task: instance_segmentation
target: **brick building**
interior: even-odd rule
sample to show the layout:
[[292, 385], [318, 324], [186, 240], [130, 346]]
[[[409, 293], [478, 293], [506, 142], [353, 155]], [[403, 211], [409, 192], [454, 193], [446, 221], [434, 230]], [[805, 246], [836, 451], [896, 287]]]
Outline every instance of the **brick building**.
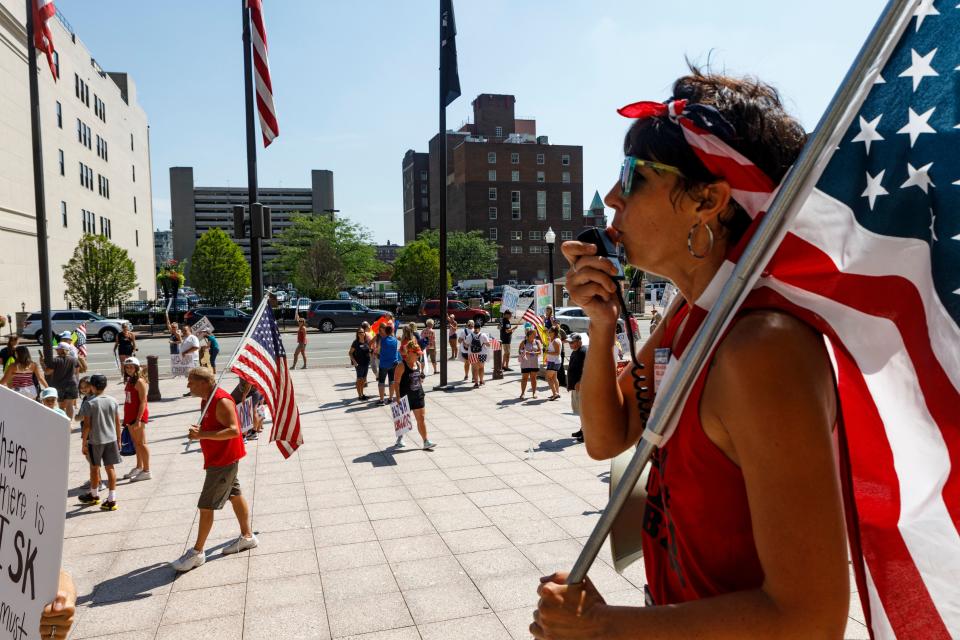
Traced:
[[[552, 145], [546, 136], [537, 136], [535, 119], [516, 119], [513, 95], [482, 94], [473, 101], [474, 121], [445, 136], [448, 149], [446, 180], [448, 185], [447, 224], [450, 231], [480, 230], [500, 245], [498, 270], [493, 279], [499, 284], [545, 281], [548, 273], [548, 251], [542, 236], [551, 227], [556, 234], [557, 243], [574, 237], [583, 228], [582, 146]], [[439, 165], [440, 135], [430, 141], [428, 155], [429, 163], [428, 194], [440, 194], [443, 174]], [[439, 198], [429, 197], [430, 217], [429, 228], [439, 228]], [[560, 275], [562, 267], [558, 249], [554, 257], [555, 274]], [[405, 242], [414, 239], [408, 232], [405, 213]]]
[[430, 228], [430, 214], [429, 153], [417, 153], [411, 149], [406, 152], [402, 162], [403, 188], [404, 238], [407, 243], [415, 239], [422, 231]]

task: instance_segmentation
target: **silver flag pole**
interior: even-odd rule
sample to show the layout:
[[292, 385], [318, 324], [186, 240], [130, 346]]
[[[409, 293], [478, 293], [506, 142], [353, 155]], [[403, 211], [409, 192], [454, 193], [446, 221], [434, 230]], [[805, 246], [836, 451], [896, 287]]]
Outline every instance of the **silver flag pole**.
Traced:
[[[794, 166], [785, 178], [776, 196], [722, 290], [717, 300], [680, 363], [677, 373], [666, 385], [646, 429], [661, 436], [680, 409], [714, 345], [779, 245], [793, 219], [810, 193], [843, 134], [850, 125], [913, 15], [918, 0], [890, 0], [867, 39]], [[637, 482], [653, 451], [653, 444], [642, 438], [610, 500], [569, 574], [567, 581], [571, 585], [582, 582], [598, 554], [617, 516]]]

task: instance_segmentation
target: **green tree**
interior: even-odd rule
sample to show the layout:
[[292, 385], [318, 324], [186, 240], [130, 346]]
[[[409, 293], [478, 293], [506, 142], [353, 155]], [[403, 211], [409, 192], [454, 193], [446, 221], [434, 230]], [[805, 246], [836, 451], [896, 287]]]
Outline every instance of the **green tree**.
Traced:
[[[407, 245], [399, 251], [393, 265], [394, 281], [398, 290], [403, 294], [415, 295], [419, 300], [439, 297], [439, 251], [424, 240], [417, 240]], [[450, 287], [450, 274], [447, 273], [447, 287]]]
[[105, 312], [107, 306], [128, 300], [130, 292], [137, 284], [134, 262], [130, 259], [126, 250], [114, 244], [104, 237], [99, 235], [85, 234], [78, 243], [71, 258], [63, 268], [63, 279], [66, 286], [66, 293], [72, 303], [82, 308], [97, 312]]
[[268, 263], [267, 270], [277, 277], [295, 279], [306, 256], [319, 238], [324, 239], [332, 252], [338, 259], [342, 267], [343, 277], [340, 288], [369, 282], [384, 266], [376, 259], [376, 252], [370, 232], [364, 227], [345, 218], [333, 218], [303, 214], [293, 214], [290, 226], [278, 234], [272, 242], [278, 253], [277, 257]]
[[[499, 245], [487, 238], [481, 230], [473, 230], [466, 232], [456, 231], [447, 234], [448, 269], [454, 281], [460, 281], [473, 278], [489, 278], [496, 272]], [[439, 232], [435, 230], [429, 230], [421, 233], [419, 239], [426, 241], [431, 247], [439, 250]]]
[[214, 228], [203, 233], [196, 243], [189, 265], [190, 282], [200, 296], [213, 305], [222, 305], [242, 298], [251, 281], [250, 267], [246, 260], [240, 247], [221, 229]]
[[315, 240], [303, 257], [292, 276], [293, 282], [299, 292], [314, 299], [327, 299], [334, 298], [343, 287], [346, 280], [343, 264], [332, 245], [326, 238], [320, 237]]

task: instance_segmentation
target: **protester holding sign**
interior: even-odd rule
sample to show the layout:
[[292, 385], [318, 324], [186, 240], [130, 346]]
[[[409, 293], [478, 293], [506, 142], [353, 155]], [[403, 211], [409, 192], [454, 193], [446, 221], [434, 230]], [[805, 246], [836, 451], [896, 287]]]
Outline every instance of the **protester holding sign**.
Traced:
[[520, 399], [524, 398], [526, 391], [528, 380], [531, 386], [533, 399], [537, 397], [537, 376], [539, 372], [539, 363], [541, 351], [541, 344], [538, 337], [537, 331], [531, 327], [526, 330], [525, 339], [520, 343], [518, 351], [518, 358], [521, 369], [521, 392]]
[[65, 640], [71, 631], [76, 610], [76, 588], [70, 574], [61, 569], [57, 591], [54, 600], [45, 606], [41, 613], [39, 628], [40, 638], [45, 639]]
[[146, 428], [149, 417], [147, 396], [148, 388], [146, 377], [146, 372], [142, 370], [139, 360], [133, 357], [129, 357], [123, 362], [125, 389], [125, 400], [123, 410], [123, 424], [129, 431], [136, 453], [136, 465], [123, 477], [133, 482], [148, 480], [152, 478], [150, 470], [150, 453], [147, 445]]
[[104, 467], [108, 482], [108, 498], [99, 506], [103, 511], [117, 511], [116, 496], [116, 477], [115, 466], [121, 462], [120, 446], [121, 436], [121, 424], [118, 403], [111, 397], [104, 394], [107, 384], [107, 377], [97, 374], [90, 377], [90, 383], [96, 395], [80, 408], [83, 425], [81, 433], [83, 454], [88, 460], [90, 467], [90, 488], [88, 493], [79, 496], [79, 501], [86, 505], [95, 505], [100, 503], [99, 492], [100, 466]]
[[192, 395], [201, 398], [201, 407], [206, 409], [201, 418], [200, 424], [191, 426], [188, 433], [189, 440], [199, 440], [204, 460], [205, 480], [198, 502], [199, 522], [196, 544], [170, 565], [178, 572], [186, 572], [205, 564], [204, 546], [214, 523], [214, 511], [222, 509], [229, 499], [239, 524], [242, 535], [223, 549], [224, 556], [256, 547], [259, 542], [252, 531], [248, 503], [242, 494], [238, 478], [239, 461], [246, 453], [236, 405], [230, 394], [217, 386], [214, 374], [209, 370], [197, 367], [188, 374], [188, 388]]
[[169, 337], [169, 353], [172, 355], [176, 355], [180, 353], [181, 334], [177, 322], [171, 322], [168, 310], [165, 314], [166, 326]]
[[[798, 319], [777, 309], [759, 308], [736, 314], [681, 409], [674, 431], [653, 453], [644, 521], [628, 523], [642, 532], [644, 564], [652, 607], [608, 606], [590, 580], [568, 586], [563, 572], [543, 578], [537, 589], [540, 599], [530, 630], [535, 639], [648, 637], [801, 638], [842, 638], [850, 595], [848, 559], [833, 431], [838, 419], [837, 391], [824, 337]], [[625, 136], [623, 172], [604, 200], [615, 212], [609, 232], [625, 249], [629, 264], [677, 283], [684, 303], [674, 305], [637, 355], [647, 377], [653, 372], [655, 349], [674, 350], [674, 357], [683, 357], [684, 327], [696, 319], [690, 303], [699, 301], [752, 221], [743, 204], [759, 194], [735, 190], [730, 183], [748, 171], [752, 181], [779, 182], [796, 160], [806, 138], [802, 125], [785, 113], [776, 90], [762, 82], [694, 71], [675, 82], [671, 103], [637, 103], [621, 110], [639, 116]], [[565, 279], [573, 301], [590, 316], [590, 344], [581, 381], [581, 418], [587, 453], [596, 460], [609, 459], [636, 446], [647, 425], [640, 404], [653, 398], [652, 390], [635, 393], [632, 362], [617, 379], [611, 353], [620, 311], [613, 277], [618, 267], [596, 254], [594, 244], [568, 241], [561, 248], [571, 265]], [[683, 123], [697, 120], [698, 138], [720, 149], [708, 168]], [[713, 123], [726, 134], [713, 136], [701, 130]], [[897, 561], [904, 571], [916, 570], [910, 560]]]
[[388, 401], [392, 402], [396, 395], [395, 376], [395, 367], [400, 358], [398, 341], [393, 335], [394, 325], [384, 322], [380, 327], [379, 354], [379, 366], [378, 381], [379, 403], [386, 404], [384, 397], [385, 382], [388, 386]]
[[[399, 391], [399, 396], [407, 398], [411, 410], [416, 418], [418, 430], [423, 441], [423, 450], [432, 450], [436, 445], [428, 439], [425, 418], [425, 393], [423, 387], [423, 370], [420, 362], [421, 350], [415, 342], [408, 346], [404, 357], [397, 366], [399, 381], [398, 387]], [[400, 449], [404, 446], [401, 435], [397, 440], [395, 446]]]

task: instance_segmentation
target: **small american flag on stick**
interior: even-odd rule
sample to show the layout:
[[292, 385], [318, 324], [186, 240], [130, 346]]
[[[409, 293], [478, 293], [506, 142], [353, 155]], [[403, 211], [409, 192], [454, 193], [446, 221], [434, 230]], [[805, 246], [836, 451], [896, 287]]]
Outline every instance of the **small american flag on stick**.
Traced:
[[254, 320], [254, 328], [241, 345], [231, 365], [231, 370], [256, 388], [265, 398], [273, 419], [270, 437], [271, 442], [275, 441], [283, 456], [287, 459], [303, 442], [298, 409], [284, 349], [277, 324], [269, 305], [263, 305], [262, 311]]
[[522, 320], [531, 324], [541, 332], [544, 330], [544, 323], [542, 319], [535, 311], [532, 307], [528, 307], [522, 316]]
[[501, 350], [501, 342], [496, 338], [491, 337], [489, 344], [491, 351], [497, 351]]
[[86, 348], [87, 338], [86, 323], [81, 323], [76, 330], [76, 345], [79, 356], [83, 357], [87, 357], [87, 346]]

